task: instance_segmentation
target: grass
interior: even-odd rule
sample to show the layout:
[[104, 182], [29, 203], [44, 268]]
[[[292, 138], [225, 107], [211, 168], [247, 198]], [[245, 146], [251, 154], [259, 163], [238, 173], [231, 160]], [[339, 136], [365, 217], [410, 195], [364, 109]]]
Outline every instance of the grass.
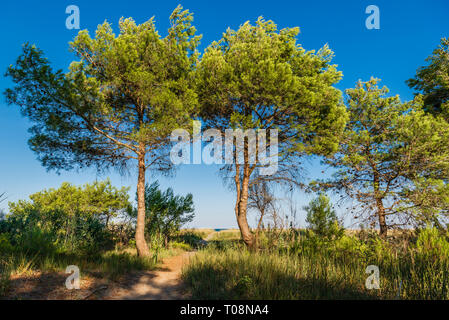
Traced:
[[188, 234], [192, 234], [199, 237], [200, 238], [204, 239], [210, 234], [215, 232], [214, 229], [183, 229], [180, 231], [180, 235]]
[[[446, 238], [425, 231], [412, 241], [407, 240], [406, 247], [403, 242], [398, 243], [382, 241], [376, 237], [363, 240], [356, 236], [345, 236], [341, 239], [332, 243], [317, 244], [313, 238], [291, 241], [283, 240], [284, 246], [269, 248], [256, 252], [248, 252], [240, 242], [225, 241], [217, 242], [197, 254], [183, 271], [183, 278], [191, 290], [193, 299], [449, 299], [449, 243]], [[380, 271], [380, 290], [366, 289], [365, 284], [368, 275], [366, 269], [368, 265], [377, 265]]]
[[0, 297], [1, 297], [5, 296], [8, 291], [10, 284], [10, 280], [9, 282], [11, 271], [9, 265], [4, 261], [0, 257]]
[[[329, 298], [348, 299], [375, 298], [374, 294], [364, 289], [364, 273], [356, 282], [353, 276], [355, 272], [337, 268], [329, 264], [317, 269], [316, 260], [306, 259], [297, 259], [277, 253], [252, 253], [246, 250], [231, 248], [224, 251], [213, 249], [209, 249], [197, 254], [183, 273], [184, 279], [191, 289], [193, 298], [198, 299], [272, 299], [277, 300], [294, 299], [324, 299]], [[347, 281], [348, 271], [352, 273], [351, 282]]]
[[117, 280], [123, 275], [136, 270], [152, 270], [157, 268], [158, 264], [163, 258], [179, 254], [184, 251], [191, 248], [188, 246], [177, 245], [177, 246], [159, 250], [157, 260], [155, 257], [143, 258], [137, 256], [137, 251], [133, 248], [129, 248], [122, 250], [113, 250], [102, 253], [88, 255], [61, 253], [49, 254], [22, 252], [17, 250], [7, 253], [3, 252], [0, 256], [0, 297], [7, 295], [10, 284], [10, 277], [15, 276], [24, 277], [31, 274], [36, 271], [44, 273], [64, 273], [68, 265], [75, 265], [79, 267], [81, 274], [93, 274], [104, 279]]
[[44, 272], [63, 272], [68, 265], [75, 265], [79, 267], [81, 271], [92, 272], [100, 272], [105, 276], [109, 278], [115, 278], [120, 275], [132, 270], [141, 270], [154, 268], [156, 264], [153, 258], [139, 258], [136, 254], [125, 251], [109, 251], [101, 254], [89, 255], [68, 254], [64, 253], [49, 255], [30, 254], [22, 252], [15, 253], [4, 258], [10, 270], [11, 274], [18, 275], [37, 270]]
[[239, 240], [241, 239], [241, 235], [239, 230], [235, 230], [233, 229], [231, 230], [226, 230], [220, 231], [214, 234], [210, 239], [210, 241], [214, 241], [233, 240]]
[[[426, 229], [418, 232], [396, 233], [387, 241], [379, 239], [375, 234], [368, 232], [351, 232], [337, 240], [326, 242], [306, 230], [292, 230], [281, 233], [274, 237], [268, 232], [261, 236], [261, 247], [258, 252], [247, 251], [236, 230], [227, 230], [216, 233], [206, 248], [200, 249], [183, 271], [182, 276], [195, 299], [449, 299], [449, 242], [447, 234], [443, 234], [434, 229]], [[117, 280], [120, 276], [135, 270], [154, 270], [161, 259], [197, 248], [197, 243], [201, 239], [197, 231], [188, 230], [172, 241], [167, 249], [160, 249], [152, 258], [138, 258], [135, 248], [129, 248], [88, 255], [84, 254], [29, 252], [12, 248], [0, 252], [0, 296], [7, 296], [11, 276], [25, 276], [36, 271], [61, 273], [70, 265], [78, 265], [82, 274], [94, 274], [98, 277]], [[378, 266], [380, 271], [380, 290], [370, 290], [365, 287], [367, 277], [366, 268], [370, 265]], [[204, 233], [203, 238], [212, 233]]]

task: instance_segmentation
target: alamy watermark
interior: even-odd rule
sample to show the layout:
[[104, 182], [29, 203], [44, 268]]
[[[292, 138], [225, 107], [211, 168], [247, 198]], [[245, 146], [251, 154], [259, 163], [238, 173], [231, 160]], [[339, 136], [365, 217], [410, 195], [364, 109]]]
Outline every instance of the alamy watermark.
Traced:
[[[170, 158], [173, 164], [235, 164], [244, 164], [244, 150], [245, 138], [247, 142], [247, 162], [252, 165], [256, 164], [261, 166], [259, 172], [262, 175], [272, 175], [276, 173], [278, 169], [278, 133], [277, 129], [269, 129], [269, 142], [267, 145], [267, 130], [263, 129], [248, 129], [244, 131], [241, 129], [226, 129], [224, 133], [217, 129], [208, 129], [201, 133], [201, 121], [193, 121], [193, 136], [191, 140], [189, 131], [182, 129], [177, 129], [172, 132], [171, 137], [171, 141], [175, 143], [170, 152]], [[206, 143], [203, 147], [203, 142]]]
[[370, 5], [366, 7], [365, 12], [367, 14], [371, 14], [366, 18], [365, 23], [366, 28], [370, 30], [375, 29], [380, 29], [380, 11], [378, 6], [374, 5]]
[[365, 271], [369, 275], [365, 282], [365, 285], [368, 290], [376, 289], [380, 289], [380, 274], [379, 267], [375, 265], [368, 265]]
[[78, 267], [79, 266], [71, 265], [66, 268], [66, 274], [71, 274], [66, 280], [65, 284], [67, 289], [71, 290], [76, 289], [80, 289], [80, 271]]
[[66, 20], [65, 24], [67, 29], [71, 30], [74, 29], [79, 30], [80, 28], [80, 11], [78, 6], [74, 5], [70, 5], [66, 7], [66, 14], [70, 14], [66, 19]]

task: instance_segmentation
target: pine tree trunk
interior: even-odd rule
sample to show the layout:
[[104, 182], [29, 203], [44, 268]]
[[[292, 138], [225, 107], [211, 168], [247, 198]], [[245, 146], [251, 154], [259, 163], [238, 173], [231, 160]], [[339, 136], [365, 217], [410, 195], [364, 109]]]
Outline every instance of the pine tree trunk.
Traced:
[[135, 236], [137, 252], [140, 257], [145, 257], [149, 256], [149, 249], [145, 239], [145, 215], [146, 211], [145, 204], [145, 173], [146, 169], [145, 162], [145, 154], [141, 153], [138, 157], [138, 166], [139, 170], [138, 174], [137, 195], [138, 208], [137, 213], [137, 219], [136, 232]]
[[247, 220], [247, 208], [248, 198], [249, 176], [248, 165], [245, 165], [242, 182], [240, 186], [239, 169], [239, 165], [236, 165], [236, 174], [235, 179], [237, 190], [237, 199], [235, 208], [236, 212], [237, 221], [243, 240], [249, 249], [254, 249], [254, 238], [250, 230]]
[[383, 203], [383, 199], [380, 194], [380, 183], [379, 174], [377, 170], [374, 170], [374, 193], [376, 201], [377, 212], [379, 223], [380, 231], [379, 235], [384, 239], [387, 235], [387, 227], [385, 215], [385, 209]]
[[380, 233], [379, 235], [383, 238], [385, 238], [387, 235], [387, 227], [385, 215], [385, 210], [381, 199], [378, 199], [377, 201], [378, 219], [379, 219]]

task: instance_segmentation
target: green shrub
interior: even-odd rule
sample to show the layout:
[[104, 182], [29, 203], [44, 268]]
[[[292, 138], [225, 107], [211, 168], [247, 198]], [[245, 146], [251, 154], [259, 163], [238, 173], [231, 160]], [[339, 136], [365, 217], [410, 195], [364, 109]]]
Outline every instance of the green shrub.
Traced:
[[44, 255], [51, 255], [55, 253], [58, 249], [55, 235], [36, 226], [33, 226], [24, 232], [15, 236], [16, 248], [20, 249], [21, 251], [33, 253], [38, 253]]
[[0, 253], [8, 253], [12, 251], [13, 249], [13, 247], [10, 242], [9, 238], [9, 234], [5, 233], [1, 233], [3, 234], [0, 234]]
[[172, 248], [176, 248], [181, 249], [187, 251], [193, 250], [192, 249], [191, 245], [187, 244], [188, 243], [172, 241], [170, 244]]
[[449, 243], [447, 235], [443, 235], [437, 228], [433, 228], [427, 227], [419, 232], [416, 244], [416, 250], [418, 254], [425, 256], [433, 257], [441, 259], [449, 259]]
[[178, 242], [182, 242], [189, 245], [189, 246], [193, 248], [200, 248], [203, 242], [203, 238], [196, 232], [188, 231], [186, 232], [178, 233], [178, 235], [173, 239]]
[[92, 253], [110, 250], [114, 247], [113, 236], [112, 234], [98, 218], [94, 217], [79, 217], [76, 221], [76, 234], [71, 244], [75, 249], [81, 251], [81, 252]]
[[310, 202], [308, 206], [304, 207], [307, 213], [306, 221], [309, 225], [309, 227], [318, 238], [316, 241], [328, 242], [333, 240], [338, 239], [344, 235], [344, 229], [340, 225], [335, 212], [330, 204], [329, 198], [325, 194], [320, 194], [319, 196]]

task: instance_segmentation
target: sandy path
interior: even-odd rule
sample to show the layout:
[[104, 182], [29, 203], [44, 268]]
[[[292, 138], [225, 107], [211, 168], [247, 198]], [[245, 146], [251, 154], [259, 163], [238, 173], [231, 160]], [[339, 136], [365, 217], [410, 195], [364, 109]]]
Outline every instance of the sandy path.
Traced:
[[212, 232], [205, 237], [207, 238], [204, 238], [204, 242], [205, 240], [206, 242], [211, 240], [216, 234], [219, 234], [217, 233], [219, 232], [215, 231], [213, 232]]
[[136, 300], [175, 300], [188, 298], [188, 294], [185, 291], [180, 277], [182, 268], [188, 262], [190, 258], [196, 252], [186, 252], [180, 255], [164, 259], [162, 266], [156, 270], [131, 273], [121, 280], [119, 285], [108, 290], [103, 299]]

